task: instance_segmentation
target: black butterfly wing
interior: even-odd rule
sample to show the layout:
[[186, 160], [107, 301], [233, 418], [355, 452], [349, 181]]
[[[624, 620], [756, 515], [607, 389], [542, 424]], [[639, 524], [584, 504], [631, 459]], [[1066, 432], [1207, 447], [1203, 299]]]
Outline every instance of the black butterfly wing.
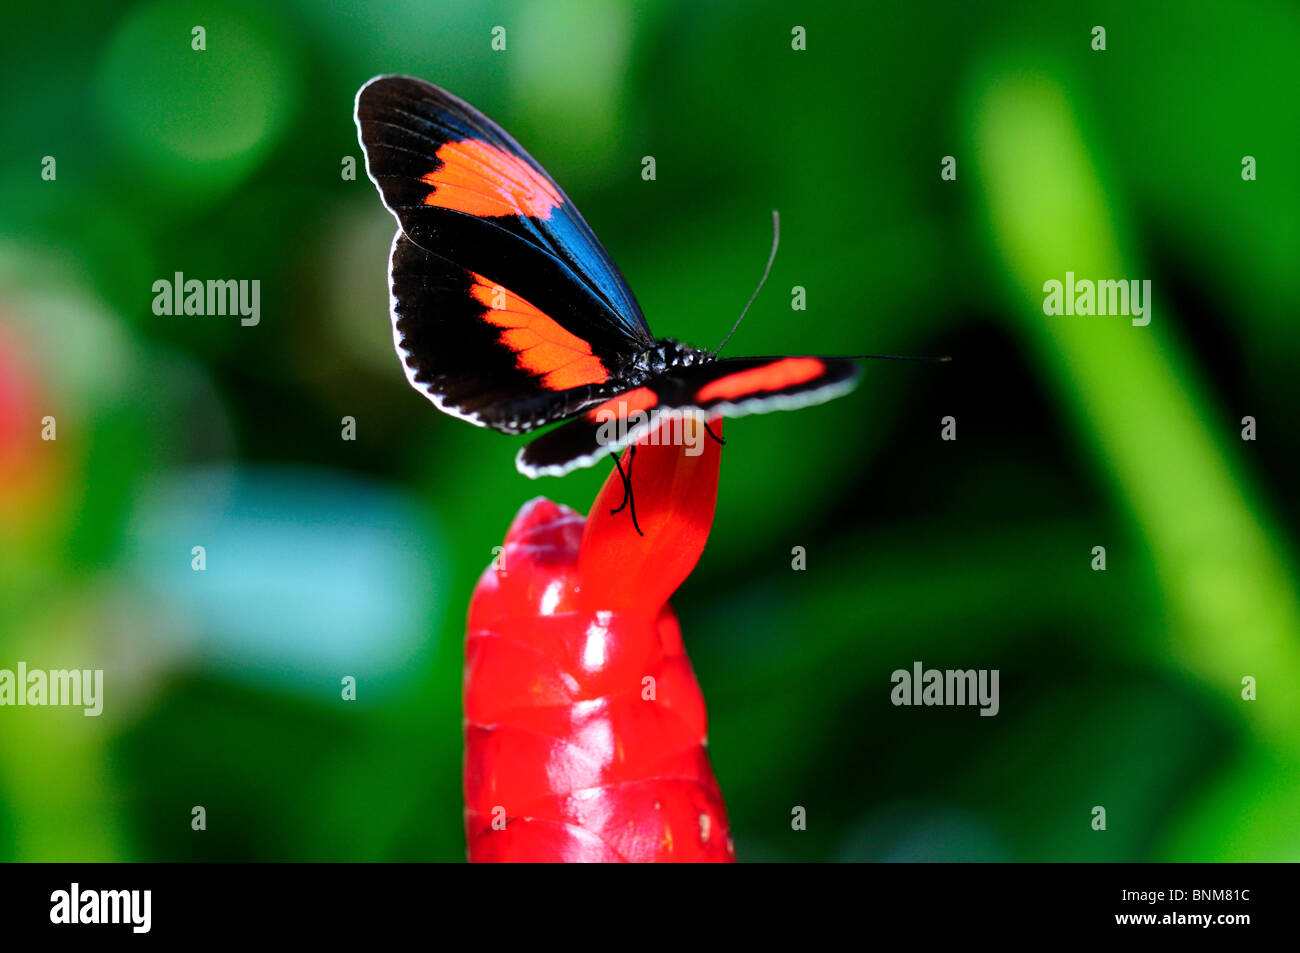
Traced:
[[580, 337], [509, 289], [415, 245], [399, 230], [394, 238], [390, 263], [390, 306], [395, 346], [410, 384], [445, 412], [477, 425], [519, 434], [575, 414], [621, 388], [614, 370], [621, 358], [619, 351]]
[[630, 290], [578, 211], [543, 169], [505, 132], [468, 104], [435, 86], [411, 77], [381, 77], [368, 82], [357, 95], [355, 116], [368, 173], [399, 225], [390, 260], [390, 294], [395, 343], [410, 381], [442, 410], [481, 425], [516, 433], [571, 414], [615, 389], [620, 362], [655, 343]]
[[659, 441], [683, 442], [701, 439], [698, 431], [683, 432], [675, 420], [700, 414], [732, 417], [812, 406], [840, 396], [855, 387], [861, 368], [853, 361], [836, 358], [805, 357], [732, 358], [673, 370], [641, 386], [607, 399], [576, 418], [532, 440], [517, 454], [517, 469], [530, 477], [563, 475], [579, 467], [589, 466], [657, 429]]

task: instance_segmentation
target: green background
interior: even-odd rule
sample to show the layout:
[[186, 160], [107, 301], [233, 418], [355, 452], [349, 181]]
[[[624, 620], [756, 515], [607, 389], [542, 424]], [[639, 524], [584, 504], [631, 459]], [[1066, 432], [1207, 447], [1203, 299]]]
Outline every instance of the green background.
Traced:
[[[0, 43], [0, 452], [0, 666], [105, 668], [106, 711], [0, 708], [0, 858], [17, 859], [462, 859], [460, 670], [467, 598], [519, 505], [539, 492], [586, 511], [607, 467], [530, 483], [511, 464], [520, 442], [445, 418], [407, 387], [392, 349], [384, 283], [392, 221], [365, 176], [342, 177], [345, 156], [361, 161], [351, 114], [355, 90], [375, 73], [414, 73], [467, 98], [511, 131], [573, 197], [626, 275], [656, 333], [711, 347], [726, 333], [762, 269], [772, 207], [782, 211], [782, 245], [769, 282], [728, 353], [952, 353], [951, 366], [872, 362], [858, 391], [825, 407], [728, 423], [716, 524], [703, 560], [674, 601], [711, 713], [710, 749], [742, 860], [1294, 860], [1300, 857], [1300, 622], [1295, 581], [1300, 273], [1300, 14], [1292, 3], [906, 4], [671, 3], [163, 2], [12, 6]], [[1000, 670], [1001, 713], [890, 705], [890, 672], [913, 665]], [[1043, 315], [1042, 283], [1065, 275], [1152, 280], [1153, 321]], [[261, 280], [261, 322], [153, 315], [153, 281], [185, 276]], [[340, 675], [359, 678], [358, 700], [340, 701]], [[207, 546], [207, 572], [190, 571], [191, 546]], [[191, 831], [191, 806], [207, 808], [208, 830]], [[957, 441], [939, 439], [943, 416], [957, 418]], [[57, 441], [39, 439], [44, 415], [57, 418]], [[356, 442], [339, 439], [344, 415], [357, 419]], [[491, 50], [493, 26], [507, 27], [507, 51]], [[944, 155], [957, 158], [956, 181], [939, 178]], [[1244, 415], [1257, 419], [1258, 440], [1240, 439]], [[808, 830], [791, 830], [793, 807], [807, 808]], [[191, 50], [192, 26], [205, 26], [207, 50]], [[806, 547], [807, 570], [791, 570], [792, 547]], [[790, 48], [794, 25], [807, 28], [807, 50]], [[807, 311], [791, 310], [793, 286], [806, 288]], [[1242, 677], [1257, 679], [1258, 700], [1242, 700]], [[1092, 571], [1093, 546], [1106, 547], [1107, 570]]]

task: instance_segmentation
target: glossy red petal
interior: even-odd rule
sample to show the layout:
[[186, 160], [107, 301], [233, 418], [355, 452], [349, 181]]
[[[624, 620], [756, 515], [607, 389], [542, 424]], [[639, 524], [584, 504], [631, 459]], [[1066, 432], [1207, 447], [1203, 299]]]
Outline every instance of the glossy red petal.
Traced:
[[[624, 484], [616, 469], [610, 474], [597, 498], [584, 529], [579, 564], [586, 605], [610, 609], [633, 608], [655, 614], [692, 571], [703, 551], [714, 518], [721, 453], [721, 443], [701, 433], [702, 440], [694, 445], [700, 452], [692, 454], [688, 445], [656, 445], [649, 434], [632, 450], [625, 451], [621, 464], [626, 473], [630, 465], [637, 521], [644, 535], [636, 533], [628, 508], [612, 513], [624, 499]], [[709, 422], [714, 434], [722, 438], [721, 417]]]
[[[717, 451], [690, 458], [673, 446], [638, 458], [634, 475], [639, 517], [648, 535], [631, 540], [612, 524], [586, 535], [580, 515], [544, 499], [527, 503], [511, 526], [499, 560], [483, 574], [471, 605], [465, 672], [465, 820], [471, 861], [734, 861], [725, 808], [707, 757], [705, 704], [684, 649], [676, 618], [664, 601], [697, 560], [707, 534], [717, 483]], [[595, 557], [621, 558], [641, 559], [642, 576], [612, 572]], [[656, 531], [652, 536], [642, 517], [642, 493], [657, 486], [648, 506]], [[611, 506], [609, 483], [597, 499], [595, 521]], [[669, 524], [676, 517], [686, 522], [675, 532]], [[689, 545], [689, 560], [674, 550]]]

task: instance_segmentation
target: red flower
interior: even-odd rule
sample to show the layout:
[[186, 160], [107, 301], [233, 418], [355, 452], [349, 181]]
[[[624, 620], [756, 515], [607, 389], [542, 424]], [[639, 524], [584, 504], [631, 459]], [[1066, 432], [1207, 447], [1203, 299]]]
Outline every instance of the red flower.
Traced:
[[645, 536], [637, 535], [628, 511], [610, 513], [623, 499], [623, 481], [612, 471], [588, 518], [541, 497], [524, 505], [507, 534], [500, 559], [482, 575], [470, 605], [464, 689], [466, 752], [464, 777], [468, 850], [470, 861], [735, 861], [724, 805], [706, 754], [706, 709], [668, 599], [699, 560], [713, 519], [720, 459], [719, 443], [705, 438], [701, 454], [688, 456], [683, 446], [647, 444], [645, 437], [634, 454], [624, 453], [624, 469], [631, 463], [637, 519]]
[[0, 502], [0, 538], [7, 538], [8, 533], [41, 532], [46, 521], [56, 514], [61, 487], [66, 477], [67, 459], [61, 448], [67, 444], [45, 439], [46, 417], [59, 415], [54, 427], [63, 421], [54, 396], [41, 388], [43, 370], [38, 364], [35, 353], [5, 323], [0, 323]]

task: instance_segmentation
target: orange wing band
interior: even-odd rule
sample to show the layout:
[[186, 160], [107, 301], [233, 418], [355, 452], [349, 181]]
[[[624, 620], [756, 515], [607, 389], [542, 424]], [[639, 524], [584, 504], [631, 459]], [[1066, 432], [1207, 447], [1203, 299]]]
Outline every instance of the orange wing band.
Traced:
[[759, 393], [776, 391], [801, 384], [821, 376], [825, 371], [825, 363], [815, 358], [785, 358], [768, 365], [728, 375], [711, 382], [700, 389], [696, 398], [701, 401], [742, 399]]
[[586, 416], [595, 423], [611, 419], [621, 419], [637, 411], [646, 411], [657, 405], [659, 401], [657, 394], [648, 387], [638, 387], [610, 399], [587, 412]]
[[436, 155], [443, 163], [437, 170], [421, 176], [421, 181], [434, 188], [424, 199], [424, 204], [484, 217], [520, 215], [545, 219], [564, 202], [556, 187], [524, 160], [477, 139], [443, 143]]
[[608, 378], [608, 371], [586, 341], [564, 329], [560, 324], [523, 299], [480, 275], [471, 273], [473, 283], [470, 294], [486, 308], [482, 320], [501, 329], [500, 340], [516, 357], [518, 367], [538, 378], [545, 388], [556, 391], [605, 382]]

